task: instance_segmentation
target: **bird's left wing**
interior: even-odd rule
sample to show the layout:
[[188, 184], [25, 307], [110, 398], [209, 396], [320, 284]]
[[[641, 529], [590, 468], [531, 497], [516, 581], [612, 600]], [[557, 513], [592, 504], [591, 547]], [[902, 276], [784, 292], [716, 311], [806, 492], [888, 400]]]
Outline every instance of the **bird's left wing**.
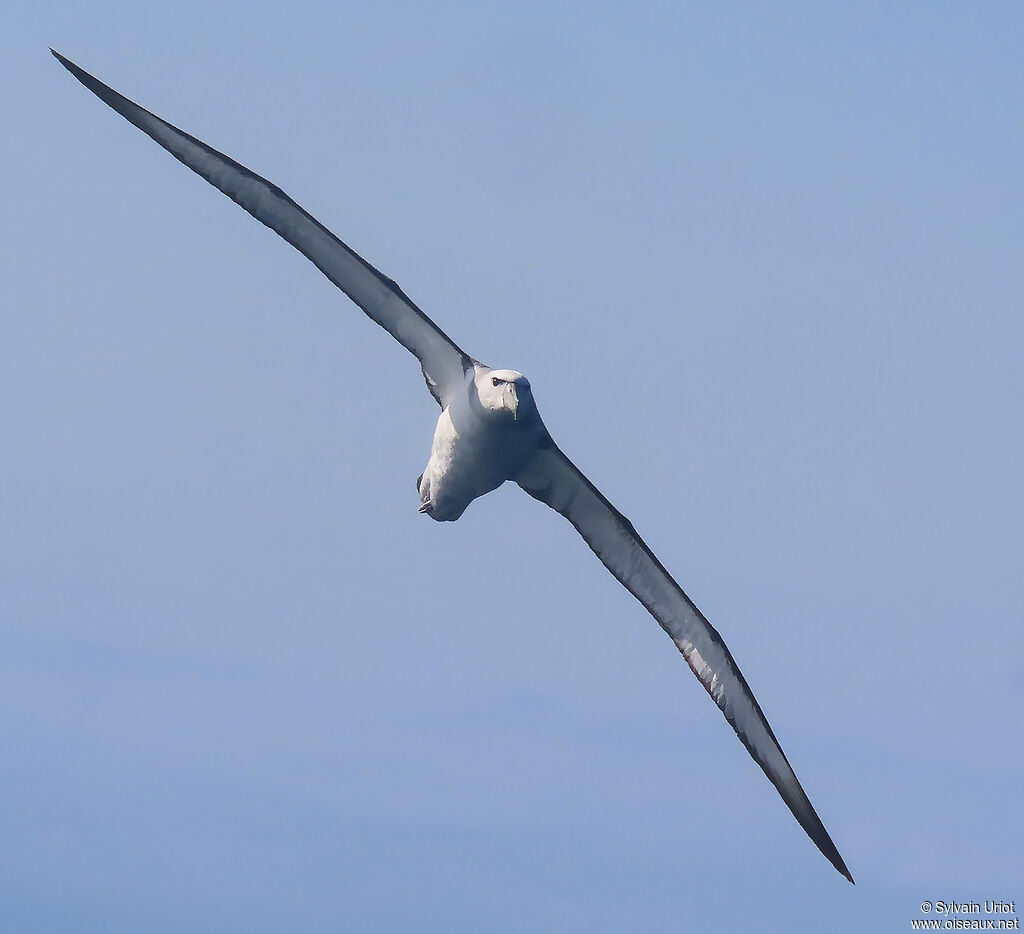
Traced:
[[762, 768], [808, 835], [837, 870], [853, 882], [853, 878], [806, 795], [751, 690], [723, 640], [640, 537], [630, 522], [611, 504], [553, 442], [548, 441], [515, 479], [526, 492], [554, 509], [567, 518], [610, 572], [640, 601], [674, 641], [692, 669], [758, 765]]
[[372, 319], [419, 359], [429, 390], [444, 408], [462, 385], [466, 372], [472, 369], [472, 360], [403, 293], [399, 286], [360, 257], [278, 187], [232, 159], [135, 104], [52, 49], [53, 55], [88, 89], [183, 163], [300, 251]]

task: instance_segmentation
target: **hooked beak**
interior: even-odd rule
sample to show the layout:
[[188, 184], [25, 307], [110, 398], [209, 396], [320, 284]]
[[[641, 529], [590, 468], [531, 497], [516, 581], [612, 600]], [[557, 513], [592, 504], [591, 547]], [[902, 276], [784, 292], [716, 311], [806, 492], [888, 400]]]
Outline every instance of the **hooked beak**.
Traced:
[[509, 397], [507, 405], [511, 412], [514, 420], [517, 420], [518, 414], [518, 408], [519, 402], [517, 393], [514, 384], [510, 383], [505, 387]]

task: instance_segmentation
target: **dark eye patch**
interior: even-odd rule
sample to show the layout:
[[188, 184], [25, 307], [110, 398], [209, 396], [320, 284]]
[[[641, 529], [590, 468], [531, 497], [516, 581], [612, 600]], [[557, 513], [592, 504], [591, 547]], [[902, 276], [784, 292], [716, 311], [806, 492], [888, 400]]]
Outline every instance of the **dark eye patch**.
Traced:
[[506, 380], [496, 377], [492, 377], [492, 386], [496, 387], [506, 382]]

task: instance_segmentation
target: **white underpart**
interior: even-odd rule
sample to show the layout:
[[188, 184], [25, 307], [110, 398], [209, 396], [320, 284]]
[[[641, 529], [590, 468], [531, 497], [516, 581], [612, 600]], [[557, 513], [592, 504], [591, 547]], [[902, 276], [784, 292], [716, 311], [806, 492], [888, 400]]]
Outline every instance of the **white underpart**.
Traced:
[[[507, 379], [522, 375], [515, 371], [493, 370], [478, 366], [473, 374], [468, 374], [464, 391], [456, 394], [450, 405], [443, 410], [435, 428], [430, 457], [420, 482], [420, 496], [426, 512], [437, 521], [453, 521], [458, 519], [472, 500], [495, 489], [507, 480], [514, 478], [534, 455], [539, 441], [545, 433], [531, 398], [519, 418], [512, 419], [506, 410], [486, 408], [480, 401], [478, 382], [486, 383], [494, 374], [508, 374]], [[501, 387], [494, 387], [490, 401], [497, 405], [503, 394]]]

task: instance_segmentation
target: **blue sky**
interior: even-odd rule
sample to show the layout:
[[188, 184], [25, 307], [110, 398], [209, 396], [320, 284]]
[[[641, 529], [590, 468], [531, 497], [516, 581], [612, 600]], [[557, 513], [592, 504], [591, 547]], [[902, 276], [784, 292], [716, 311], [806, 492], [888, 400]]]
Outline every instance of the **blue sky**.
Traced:
[[[1017, 4], [650, 5], [96, 4], [10, 9], [0, 32], [5, 204], [0, 487], [0, 931], [602, 931], [906, 929], [923, 899], [1020, 899], [1024, 701], [1021, 311], [1024, 14]], [[849, 887], [809, 842], [660, 630], [602, 568], [563, 520], [511, 487], [484, 498], [451, 526], [417, 516], [415, 490], [437, 413], [414, 362], [299, 256], [88, 94], [46, 52], [50, 44], [137, 101], [270, 177], [400, 285], [463, 347], [486, 362], [527, 372], [552, 434], [638, 529], [726, 638], [858, 884]]]

